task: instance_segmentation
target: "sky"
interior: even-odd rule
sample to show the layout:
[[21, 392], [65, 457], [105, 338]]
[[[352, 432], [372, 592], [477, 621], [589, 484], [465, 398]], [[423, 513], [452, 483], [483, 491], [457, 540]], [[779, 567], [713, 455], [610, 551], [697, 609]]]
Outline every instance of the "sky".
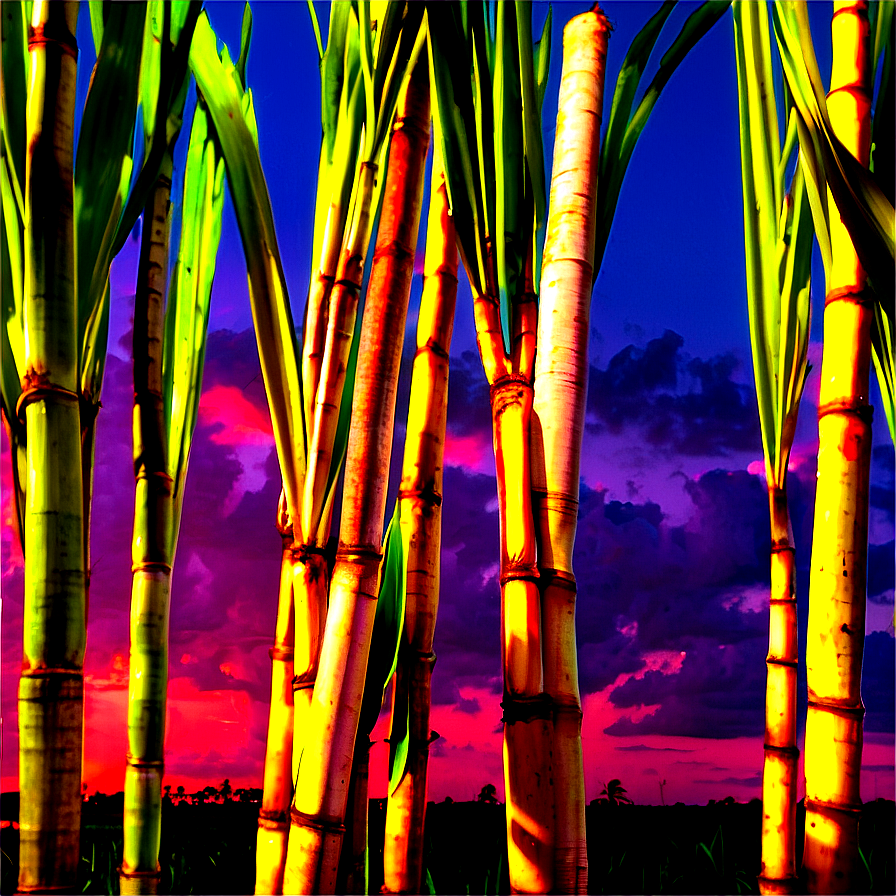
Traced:
[[[681, 66], [665, 90], [633, 156], [592, 303], [587, 413], [582, 459], [581, 503], [574, 561], [578, 584], [577, 622], [587, 800], [595, 798], [608, 780], [619, 777], [636, 803], [702, 803], [731, 795], [741, 802], [760, 796], [770, 537], [747, 319], [733, 30], [727, 13]], [[280, 553], [274, 518], [281, 483], [249, 312], [244, 259], [228, 198], [213, 295], [206, 367], [172, 587], [165, 783], [195, 789], [229, 779], [233, 787], [261, 786]], [[429, 799], [470, 799], [492, 782], [503, 800], [497, 508], [487, 384], [476, 352], [469, 288], [462, 274], [450, 369], [444, 481], [441, 596], [435, 640], [432, 728], [441, 735], [431, 748]], [[89, 629], [86, 660], [84, 779], [90, 791], [115, 792], [124, 786], [131, 536], [133, 517], [130, 336], [138, 242], [131, 238], [112, 267], [112, 328], [97, 436]], [[315, 177], [319, 145], [319, 85], [313, 34], [305, 3], [257, 2], [248, 78], [254, 93], [260, 143], [295, 320], [299, 320], [309, 276]], [[866, 714], [862, 799], [894, 796], [894, 454], [875, 382], [867, 619], [863, 687]], [[17, 789], [16, 688], [22, 652], [22, 559], [14, 529], [8, 443], [2, 442], [2, 790]], [[800, 651], [804, 656], [814, 490], [823, 282], [816, 264], [809, 380], [803, 401], [788, 483], [797, 553]], [[615, 78], [629, 43], [658, 4], [606, 1], [611, 24], [605, 120]], [[424, 215], [403, 358], [391, 476], [390, 508], [400, 469], [425, 230]], [[564, 24], [590, 4], [558, 3], [553, 8], [552, 59], [543, 123], [548, 155], [552, 144]], [[236, 55], [242, 3], [210, 3], [211, 22]], [[371, 796], [386, 795], [387, 729], [385, 712], [373, 734]], [[830, 71], [829, 3], [810, 4], [820, 69]], [[679, 8], [660, 42], [665, 48], [688, 12]], [[800, 670], [800, 748], [805, 710], [805, 672]], [[86, 14], [78, 29], [82, 48], [91, 45]], [[536, 3], [535, 20], [539, 28], [547, 7]]]

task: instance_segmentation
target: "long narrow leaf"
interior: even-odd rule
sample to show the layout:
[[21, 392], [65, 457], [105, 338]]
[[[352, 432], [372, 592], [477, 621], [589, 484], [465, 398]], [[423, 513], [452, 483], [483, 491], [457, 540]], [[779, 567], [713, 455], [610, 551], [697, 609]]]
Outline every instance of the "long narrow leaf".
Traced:
[[81, 339], [80, 354], [83, 390], [94, 395], [98, 392], [105, 354], [105, 334], [108, 313], [103, 308], [113, 244], [130, 172], [134, 124], [136, 118], [140, 64], [146, 9], [141, 4], [112, 4], [103, 32], [103, 39], [85, 107], [77, 151], [74, 177], [78, 287], [78, 330]]
[[259, 157], [256, 128], [250, 93], [245, 92], [225, 46], [218, 58], [215, 35], [204, 12], [197, 22], [190, 52], [190, 63], [200, 91], [206, 102], [226, 165], [228, 185], [235, 209], [248, 268], [250, 297], [258, 340], [259, 351], [290, 516], [298, 519], [298, 501], [305, 470], [302, 395], [293, 321], [276, 237], [270, 200]]
[[177, 261], [170, 287], [166, 312], [162, 370], [166, 421], [168, 470], [173, 482], [174, 518], [170, 531], [169, 556], [174, 557], [182, 507], [187, 464], [198, 412], [201, 390], [210, 299], [220, 235], [224, 198], [224, 162], [209, 130], [208, 115], [203, 103], [198, 102], [195, 110], [184, 176], [182, 227]]
[[358, 731], [360, 737], [369, 736], [375, 725], [382, 703], [385, 689], [395, 671], [403, 626], [406, 600], [405, 551], [399, 521], [400, 503], [396, 501], [393, 515], [385, 535], [378, 596], [361, 710], [359, 718]]

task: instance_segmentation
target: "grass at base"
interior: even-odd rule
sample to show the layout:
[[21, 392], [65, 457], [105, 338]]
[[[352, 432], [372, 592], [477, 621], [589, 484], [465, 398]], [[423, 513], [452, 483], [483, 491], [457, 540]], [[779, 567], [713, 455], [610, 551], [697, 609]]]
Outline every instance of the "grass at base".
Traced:
[[[757, 893], [761, 807], [756, 800], [749, 804], [716, 804], [708, 806], [612, 806], [594, 803], [587, 808], [590, 893], [636, 894], [641, 893]], [[165, 805], [161, 851], [162, 894], [253, 894], [258, 803]], [[430, 803], [426, 823], [426, 893], [499, 895], [509, 892], [503, 806], [479, 803]], [[84, 807], [79, 893], [119, 894], [117, 867], [121, 860], [121, 805], [117, 795]], [[894, 842], [896, 838], [896, 803], [879, 799], [864, 806], [860, 830], [864, 882], [858, 891], [870, 894], [896, 893], [894, 874]], [[370, 800], [370, 892], [377, 893], [382, 883], [382, 844], [386, 801]], [[18, 831], [9, 825], [2, 828], [2, 893], [15, 893], [18, 861]], [[12, 821], [11, 803], [4, 794], [3, 819]], [[802, 806], [798, 811], [798, 849], [802, 848]]]

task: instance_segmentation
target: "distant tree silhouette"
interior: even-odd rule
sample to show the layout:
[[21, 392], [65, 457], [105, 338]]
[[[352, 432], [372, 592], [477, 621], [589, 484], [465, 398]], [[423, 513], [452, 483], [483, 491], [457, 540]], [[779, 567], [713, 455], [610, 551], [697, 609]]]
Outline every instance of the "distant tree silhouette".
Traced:
[[167, 803], [172, 803], [171, 792], [172, 788], [170, 784], [166, 784], [163, 788], [164, 793], [163, 797], [163, 801]]
[[612, 805], [617, 806], [623, 804], [633, 804], [633, 800], [627, 796], [627, 792], [625, 788], [621, 786], [621, 779], [611, 779], [601, 792], [601, 796], [606, 798], [598, 800], [601, 802], [607, 802]]
[[218, 793], [221, 797], [223, 802], [230, 802], [233, 795], [233, 790], [228, 778], [225, 778], [218, 790]]
[[477, 797], [477, 803], [497, 804], [498, 800], [496, 795], [497, 791], [495, 785], [489, 783], [484, 785]]
[[178, 785], [176, 792], [176, 799], [178, 804], [188, 798], [183, 785]]

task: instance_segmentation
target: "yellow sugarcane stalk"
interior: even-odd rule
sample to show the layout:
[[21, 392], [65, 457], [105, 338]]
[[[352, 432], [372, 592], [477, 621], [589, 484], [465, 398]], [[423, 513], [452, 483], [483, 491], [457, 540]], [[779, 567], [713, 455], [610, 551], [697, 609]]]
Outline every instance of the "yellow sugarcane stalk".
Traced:
[[771, 527], [771, 577], [763, 774], [762, 866], [759, 883], [762, 894], [787, 894], [796, 892], [797, 885], [795, 848], [797, 773], [799, 754], [796, 744], [796, 695], [798, 656], [795, 547], [790, 523], [786, 488], [775, 484], [774, 472], [767, 466], [768, 491]]
[[585, 413], [585, 385], [587, 381], [589, 315], [593, 277], [593, 250], [596, 221], [595, 209], [604, 82], [609, 22], [597, 6], [570, 21], [564, 30], [564, 54], [559, 97], [550, 202], [541, 279], [531, 439], [533, 497], [539, 534], [545, 688], [553, 703], [553, 772], [555, 803], [554, 888], [559, 893], [587, 893], [587, 853], [585, 837], [585, 794], [581, 736], [582, 714], [578, 685], [575, 628], [576, 582], [572, 567], [578, 505], [580, 456]]
[[25, 366], [17, 412], [27, 428], [26, 470], [24, 624], [23, 667], [19, 687], [19, 778], [21, 782], [19, 892], [63, 890], [75, 887], [79, 855], [83, 705], [83, 665], [86, 631], [79, 408], [78, 400], [73, 192], [73, 146], [78, 4], [37, 2], [33, 5], [29, 43], [31, 73], [27, 101], [27, 142], [24, 225], [24, 304]]
[[548, 893], [553, 888], [554, 800], [552, 781], [552, 711], [543, 680], [541, 604], [536, 561], [536, 532], [532, 506], [529, 431], [531, 421], [537, 308], [529, 274], [525, 293], [513, 303], [512, 348], [510, 357], [504, 352], [497, 300], [490, 295], [474, 296], [474, 315], [481, 358], [490, 389], [500, 528], [500, 578], [502, 602], [502, 662], [504, 673], [504, 741], [503, 748], [509, 873], [513, 893]]
[[171, 533], [173, 517], [172, 480], [167, 470], [162, 375], [163, 300], [166, 293], [168, 262], [170, 177], [163, 173], [151, 193], [146, 208], [134, 314], [134, 465], [136, 484], [134, 532], [132, 547], [133, 579], [131, 605], [128, 718], [128, 748], [125, 782], [122, 865], [120, 872], [121, 893], [157, 893], [161, 874], [158, 859], [161, 831], [161, 785], [164, 769], [165, 700], [168, 675], [168, 630], [171, 570]]
[[[824, 316], [824, 345], [819, 402], [819, 452], [811, 569], [807, 648], [806, 652], [809, 699], [805, 741], [806, 833], [803, 864], [810, 893], [842, 893], [854, 891], [858, 851], [858, 824], [861, 805], [860, 776], [864, 708], [860, 691], [865, 622], [868, 504], [871, 445], [871, 408], [869, 404], [870, 333], [873, 311], [865, 275], [833, 200], [829, 195], [832, 265]], [[832, 22], [833, 63], [827, 106], [836, 135], [862, 164], [868, 165], [870, 145], [871, 74], [869, 60], [869, 29], [866, 0], [836, 0]]]
[[272, 667], [271, 701], [265, 754], [262, 804], [259, 814], [256, 853], [256, 894], [282, 894], [283, 874], [289, 827], [289, 809], [292, 801], [293, 773], [293, 725], [294, 713], [293, 690], [294, 667], [293, 658], [294, 633], [293, 568], [293, 535], [291, 522], [286, 506], [285, 493], [281, 492], [277, 516], [277, 526], [282, 542], [279, 594], [274, 644], [270, 651]]
[[[330, 587], [330, 605], [309, 718], [308, 741], [315, 746], [303, 754], [292, 812], [284, 887], [289, 893], [333, 892], [341, 845], [349, 781], [377, 597], [388, 468], [391, 452], [395, 396], [419, 218], [429, 116], [426, 59], [421, 57], [396, 112], [380, 223], [361, 335], [351, 428], [349, 438], [339, 547]], [[338, 279], [334, 287], [327, 346], [315, 412], [315, 433], [309, 458], [313, 462], [327, 450], [319, 434], [335, 423], [336, 393], [322, 394], [325, 380], [341, 391], [345, 373], [334, 370], [335, 346], [351, 336], [351, 328], [336, 327], [339, 320], [354, 322], [364, 251], [344, 256], [343, 273], [354, 272], [355, 280]], [[366, 228], [366, 219], [354, 225], [358, 234]], [[307, 481], [313, 501], [316, 486]], [[367, 163], [362, 177], [374, 169]]]
[[[437, 145], [434, 152], [424, 269], [424, 282], [417, 324], [417, 349], [413, 367], [400, 494], [400, 519], [407, 551], [407, 597], [402, 646], [393, 687], [393, 705], [408, 706], [409, 745], [405, 773], [388, 797], [384, 849], [384, 892], [421, 893], [429, 748], [432, 738], [430, 727], [430, 687], [435, 656], [432, 649], [439, 595], [442, 483], [450, 347], [456, 302], [458, 257], [442, 162]], [[393, 708], [392, 738], [396, 728]]]

